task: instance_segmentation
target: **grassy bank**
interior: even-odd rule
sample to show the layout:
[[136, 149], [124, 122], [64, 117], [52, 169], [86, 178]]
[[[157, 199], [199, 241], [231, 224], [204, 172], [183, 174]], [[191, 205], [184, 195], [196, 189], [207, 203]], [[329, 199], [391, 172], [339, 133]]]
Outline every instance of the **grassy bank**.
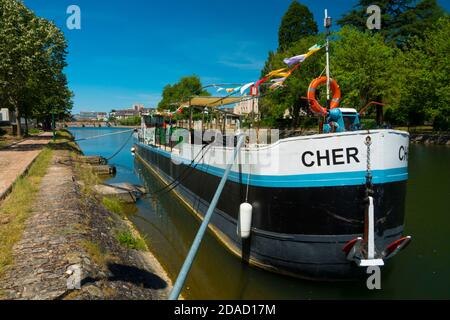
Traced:
[[[81, 181], [82, 191], [88, 202], [93, 199], [103, 206], [111, 215], [116, 215], [116, 218], [121, 219], [126, 225], [116, 229], [113, 231], [115, 239], [124, 247], [141, 251], [148, 251], [145, 239], [134, 227], [126, 215], [137, 213], [137, 207], [133, 204], [129, 204], [122, 201], [119, 198], [110, 196], [100, 197], [94, 192], [94, 186], [104, 182], [104, 180], [94, 173], [94, 171], [88, 166], [81, 164], [77, 159], [78, 155], [74, 154], [75, 163], [74, 167], [77, 180]], [[99, 250], [92, 250], [95, 246], [95, 244], [88, 247], [90, 253], [95, 256], [102, 256], [98, 254]], [[78, 146], [74, 141], [71, 145], [80, 150]]]
[[79, 148], [73, 141], [73, 137], [66, 131], [58, 131], [55, 140], [48, 144], [41, 152], [25, 176], [19, 177], [15, 183], [11, 192], [5, 200], [0, 203], [0, 277], [2, 277], [6, 269], [13, 261], [12, 254], [13, 246], [21, 239], [25, 226], [26, 221], [30, 217], [34, 200], [39, 190], [40, 184], [42, 179], [46, 173], [52, 158], [55, 151], [60, 150], [70, 150], [74, 154], [79, 153]]
[[41, 181], [46, 173], [53, 155], [53, 150], [50, 148], [45, 148], [40, 154], [30, 169], [27, 175], [18, 179], [13, 187], [11, 194], [2, 202], [0, 209], [0, 277], [2, 277], [7, 266], [12, 263], [12, 250], [15, 243], [21, 239], [25, 224], [32, 211], [33, 202], [38, 192]]

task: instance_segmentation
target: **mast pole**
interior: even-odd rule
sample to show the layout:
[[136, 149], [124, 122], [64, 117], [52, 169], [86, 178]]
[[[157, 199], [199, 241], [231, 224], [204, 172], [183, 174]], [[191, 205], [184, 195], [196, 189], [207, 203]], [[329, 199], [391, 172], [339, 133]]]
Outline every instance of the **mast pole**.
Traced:
[[326, 66], [327, 86], [327, 109], [331, 108], [330, 107], [330, 86], [331, 82], [330, 71], [330, 62], [329, 45], [329, 41], [330, 29], [332, 24], [331, 17], [328, 16], [328, 11], [329, 10], [325, 9], [325, 13], [324, 26], [326, 29]]

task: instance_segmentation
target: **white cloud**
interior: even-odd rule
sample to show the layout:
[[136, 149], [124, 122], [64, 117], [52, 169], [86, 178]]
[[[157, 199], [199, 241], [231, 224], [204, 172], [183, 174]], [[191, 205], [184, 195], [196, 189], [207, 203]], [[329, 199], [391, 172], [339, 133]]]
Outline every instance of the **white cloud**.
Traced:
[[239, 60], [226, 59], [222, 59], [218, 61], [219, 63], [224, 65], [230, 67], [242, 70], [260, 70], [264, 67], [264, 63], [263, 61], [259, 61]]
[[263, 67], [265, 62], [262, 60], [257, 58], [252, 54], [248, 52], [258, 52], [255, 50], [250, 49], [255, 46], [254, 42], [247, 41], [243, 41], [238, 43], [233, 49], [232, 53], [226, 56], [222, 55], [219, 59], [218, 63], [230, 67], [242, 70], [261, 70]]

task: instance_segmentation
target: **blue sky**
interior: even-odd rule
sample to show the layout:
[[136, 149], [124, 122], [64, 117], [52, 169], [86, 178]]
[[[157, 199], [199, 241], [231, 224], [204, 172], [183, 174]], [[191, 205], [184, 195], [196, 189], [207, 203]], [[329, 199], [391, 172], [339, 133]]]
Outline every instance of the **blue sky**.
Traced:
[[[160, 99], [161, 91], [166, 84], [176, 82], [181, 76], [195, 74], [200, 76], [204, 84], [227, 82], [246, 83], [257, 79], [269, 51], [277, 48], [277, 32], [282, 17], [292, 0], [229, 0], [225, 1], [211, 0], [174, 0], [170, 1], [140, 0], [69, 0], [24, 0], [25, 4], [41, 16], [54, 21], [65, 32], [69, 45], [68, 66], [66, 70], [71, 90], [75, 92], [73, 113], [84, 111], [105, 111], [129, 107], [134, 103], [142, 103], [148, 107], [156, 106]], [[357, 0], [302, 0], [312, 11], [318, 24], [322, 25], [324, 7], [328, 9], [331, 16], [337, 19], [355, 4]], [[81, 30], [68, 30], [66, 26], [67, 7], [74, 4], [81, 8]], [[449, 10], [450, 4], [448, 0], [439, 0]]]

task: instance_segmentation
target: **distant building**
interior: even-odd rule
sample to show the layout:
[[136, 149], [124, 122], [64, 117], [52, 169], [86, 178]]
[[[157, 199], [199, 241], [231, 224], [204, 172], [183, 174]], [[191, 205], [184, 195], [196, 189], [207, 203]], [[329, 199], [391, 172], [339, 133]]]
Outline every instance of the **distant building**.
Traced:
[[235, 109], [236, 108], [231, 106], [231, 107], [226, 106], [228, 107], [224, 107], [220, 108], [221, 110], [229, 113], [234, 113]]
[[138, 116], [140, 115], [140, 111], [133, 109], [126, 109], [122, 110], [116, 110], [110, 113], [110, 116], [116, 119], [121, 120], [126, 119], [132, 117]]
[[135, 117], [143, 115], [149, 115], [153, 113], [157, 109], [151, 108], [145, 108], [144, 105], [140, 104], [134, 104], [131, 109], [129, 109], [115, 110], [110, 113], [110, 116], [119, 120], [123, 120], [128, 118]]
[[240, 102], [235, 105], [234, 109], [234, 113], [238, 115], [244, 115], [251, 114], [253, 111], [254, 115], [259, 113], [259, 106], [258, 99], [249, 99]]
[[97, 120], [100, 121], [108, 121], [108, 113], [106, 112], [97, 112]]
[[133, 110], [138, 111], [142, 111], [144, 109], [144, 105], [142, 104], [134, 104], [132, 108]]
[[80, 114], [76, 115], [74, 115], [74, 118], [78, 121], [107, 121], [108, 119], [108, 113], [104, 112], [93, 112], [95, 111], [90, 112], [82, 111], [84, 112], [80, 112]]
[[156, 108], [143, 108], [140, 112], [141, 115], [151, 115], [156, 112]]

